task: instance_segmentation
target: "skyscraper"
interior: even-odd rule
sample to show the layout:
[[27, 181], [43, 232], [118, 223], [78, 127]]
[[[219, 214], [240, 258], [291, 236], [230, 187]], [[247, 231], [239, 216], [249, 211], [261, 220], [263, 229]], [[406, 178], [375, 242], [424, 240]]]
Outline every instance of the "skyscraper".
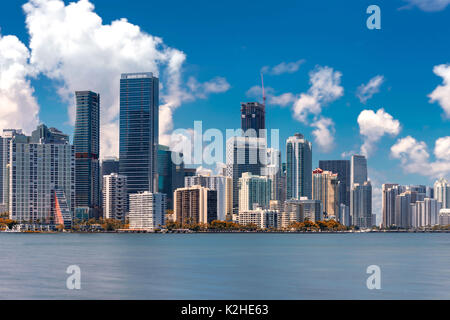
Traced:
[[74, 138], [76, 173], [76, 206], [80, 208], [89, 208], [89, 216], [97, 218], [100, 216], [101, 199], [100, 190], [100, 176], [99, 155], [100, 143], [99, 145], [100, 131], [100, 95], [91, 91], [75, 91], [76, 101], [76, 119], [74, 133]]
[[324, 213], [326, 213], [329, 218], [333, 217], [338, 221], [339, 213], [339, 190], [340, 186], [338, 178], [338, 175], [330, 171], [324, 171], [320, 168], [316, 168], [312, 173], [312, 199], [321, 201], [323, 208]]
[[204, 223], [210, 223], [215, 220], [217, 220], [217, 191], [196, 185], [196, 186], [181, 188], [174, 191], [174, 220], [182, 225]]
[[353, 155], [351, 159], [351, 169], [350, 180], [351, 186], [352, 188], [355, 183], [361, 184], [360, 185], [364, 184], [364, 182], [368, 180], [367, 167], [367, 160], [365, 156], [361, 155]]
[[[163, 145], [159, 145], [158, 150], [158, 159], [157, 163], [158, 169], [158, 191], [162, 193], [166, 194], [167, 209], [173, 209], [173, 193], [175, 189], [180, 188], [184, 186], [184, 178], [185, 171], [184, 162], [178, 165], [172, 161], [172, 157], [176, 152], [171, 151], [169, 147]], [[182, 157], [181, 153], [177, 154]]]
[[128, 184], [128, 194], [144, 191], [157, 192], [158, 186], [157, 169], [158, 132], [159, 86], [159, 79], [154, 77], [152, 73], [129, 73], [121, 75], [120, 86], [120, 132], [119, 155], [119, 170], [121, 175], [127, 176]]
[[71, 224], [70, 220], [74, 212], [75, 196], [75, 156], [74, 147], [69, 144], [68, 136], [53, 128], [49, 129], [44, 125], [40, 125], [30, 138], [19, 134], [11, 140], [9, 168], [9, 208], [10, 218], [17, 221], [47, 222], [62, 223], [67, 226]]
[[350, 205], [350, 160], [319, 160], [319, 168], [326, 171], [330, 171], [337, 174], [338, 179], [340, 183], [339, 190], [339, 204], [344, 204], [349, 207]]
[[352, 202], [351, 206], [352, 216], [352, 224], [359, 227], [364, 228], [370, 228], [377, 223], [373, 221], [372, 212], [372, 187], [370, 181], [365, 181], [363, 184], [355, 183], [352, 189]]
[[442, 178], [441, 178], [435, 182], [434, 187], [434, 198], [438, 201], [442, 203], [442, 207], [443, 209], [450, 208], [450, 185], [446, 179]]
[[405, 191], [406, 191], [406, 187], [395, 184], [383, 184], [382, 187], [382, 226], [387, 227], [394, 226], [395, 224], [396, 197]]
[[261, 134], [260, 130], [265, 129], [265, 105], [257, 102], [248, 102], [246, 103], [241, 103], [241, 127], [245, 134], [250, 128], [254, 132], [248, 132], [250, 136], [265, 138]]
[[233, 213], [238, 214], [239, 198], [238, 186], [239, 180], [243, 173], [248, 172], [254, 175], [261, 175], [262, 169], [266, 163], [265, 154], [266, 156], [266, 142], [264, 138], [242, 137], [232, 137], [227, 141], [226, 154], [227, 176], [232, 177], [233, 187]]
[[115, 157], [106, 157], [108, 158], [104, 158], [101, 163], [101, 176], [109, 175], [113, 173], [119, 173], [119, 159]]
[[242, 174], [241, 178], [239, 180], [239, 212], [247, 211], [257, 209], [253, 206], [256, 206], [265, 209], [269, 208], [269, 204], [271, 199], [271, 185], [272, 181], [266, 176], [256, 176], [247, 172]]
[[306, 140], [302, 134], [297, 133], [293, 136], [288, 138], [286, 144], [286, 181], [286, 199], [300, 199], [302, 196], [312, 200], [312, 143]]

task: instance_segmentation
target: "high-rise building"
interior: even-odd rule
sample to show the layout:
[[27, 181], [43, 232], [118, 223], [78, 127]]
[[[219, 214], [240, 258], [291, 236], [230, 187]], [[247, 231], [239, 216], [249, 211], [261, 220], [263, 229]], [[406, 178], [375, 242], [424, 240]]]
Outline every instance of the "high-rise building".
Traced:
[[352, 199], [351, 219], [353, 225], [363, 228], [369, 228], [373, 226], [376, 222], [372, 220], [372, 187], [370, 181], [366, 181], [362, 184], [356, 183], [353, 184], [352, 193], [351, 199]]
[[302, 197], [307, 197], [308, 199], [312, 199], [312, 143], [306, 140], [302, 134], [297, 133], [293, 136], [288, 138], [286, 144], [286, 199], [299, 199]]
[[438, 225], [439, 223], [439, 212], [441, 208], [441, 203], [434, 199], [428, 198], [424, 198], [424, 200], [420, 200], [415, 202], [411, 204], [411, 227], [415, 228]]
[[25, 136], [20, 129], [4, 129], [1, 137], [0, 138], [0, 199], [0, 203], [5, 205], [8, 209], [9, 194], [8, 196], [9, 186], [8, 174], [9, 168], [8, 166], [10, 157], [10, 143], [13, 138], [18, 135], [25, 138]]
[[130, 206], [129, 221], [129, 228], [133, 230], [138, 230], [153, 231], [165, 225], [166, 197], [166, 195], [161, 193], [151, 193], [147, 191], [131, 194], [129, 197]]
[[267, 159], [268, 159], [267, 163], [261, 170], [261, 175], [269, 177], [272, 181], [271, 199], [281, 201], [279, 202], [284, 202], [285, 198], [284, 197], [284, 191], [283, 193], [284, 184], [282, 180], [283, 178], [281, 167], [281, 151], [274, 148], [267, 148]]
[[217, 220], [217, 191], [213, 190], [197, 185], [197, 186], [188, 187], [176, 189], [174, 193], [174, 220], [182, 225], [196, 224], [201, 223], [210, 223], [215, 220]]
[[367, 160], [365, 156], [361, 155], [353, 155], [351, 159], [351, 167], [350, 180], [351, 188], [352, 188], [354, 184], [358, 184], [362, 185], [368, 180], [367, 167]]
[[313, 222], [323, 220], [323, 214], [322, 203], [318, 200], [311, 200], [304, 197], [300, 199], [293, 199], [287, 200], [284, 204], [284, 209], [280, 216], [281, 221], [280, 224], [282, 228], [287, 228], [291, 223], [296, 222], [303, 222], [307, 220]]
[[110, 173], [112, 174], [103, 176], [103, 214], [106, 219], [115, 219], [125, 221], [126, 215], [128, 211], [127, 177], [116, 173]]
[[76, 206], [82, 208], [89, 208], [90, 217], [99, 218], [101, 214], [100, 175], [99, 156], [100, 146], [99, 142], [100, 136], [100, 95], [91, 91], [75, 91], [76, 101], [76, 119], [74, 133], [74, 139], [76, 174]]
[[406, 191], [396, 196], [395, 209], [395, 226], [403, 228], [410, 228], [413, 226], [413, 222], [412, 205], [418, 201], [422, 201], [426, 198], [424, 193], [419, 193], [416, 191], [412, 191], [408, 187]]
[[440, 178], [435, 182], [434, 187], [434, 199], [442, 203], [442, 207], [443, 209], [450, 208], [450, 185], [446, 179], [442, 178]]
[[254, 175], [261, 175], [262, 169], [265, 165], [267, 161], [266, 156], [266, 142], [264, 138], [242, 137], [232, 137], [227, 141], [226, 156], [227, 176], [232, 177], [233, 187], [233, 213], [237, 215], [239, 204], [239, 185], [238, 187], [239, 179], [243, 173], [248, 172]]
[[334, 217], [335, 220], [338, 220], [339, 214], [339, 191], [340, 185], [337, 174], [330, 171], [325, 171], [320, 168], [316, 168], [312, 173], [312, 197], [314, 200], [318, 200], [322, 202], [324, 212], [328, 218]]
[[101, 176], [109, 175], [113, 173], [119, 173], [119, 159], [116, 157], [107, 157], [103, 159], [101, 163]]
[[349, 207], [350, 205], [350, 160], [319, 160], [319, 168], [326, 171], [330, 171], [337, 174], [338, 179], [340, 183], [339, 192], [339, 204], [344, 204]]
[[75, 151], [73, 146], [69, 144], [68, 136], [53, 128], [49, 129], [45, 125], [41, 125], [33, 132], [31, 137], [20, 135], [13, 137], [10, 143], [9, 178], [9, 208], [10, 218], [22, 222], [43, 222], [64, 223], [67, 227], [67, 209], [70, 213], [70, 219], [73, 215], [75, 202]]
[[208, 175], [197, 175], [190, 177], [185, 177], [185, 187], [191, 187], [197, 185], [208, 188], [208, 189], [217, 191], [217, 220], [225, 221], [227, 214], [229, 215], [232, 211], [228, 207], [232, 200], [226, 198], [233, 196], [227, 191], [227, 187], [232, 183], [231, 178], [219, 175], [210, 176]]
[[396, 226], [395, 218], [396, 202], [396, 197], [406, 191], [406, 187], [395, 184], [383, 184], [382, 187], [382, 226], [385, 227]]
[[342, 203], [341, 203], [339, 207], [339, 213], [338, 222], [346, 226], [351, 226], [350, 207]]
[[449, 226], [450, 224], [450, 209], [446, 208], [448, 209], [441, 209], [439, 212], [439, 225], [444, 226]]
[[[158, 150], [158, 191], [167, 195], [167, 209], [173, 209], [173, 194], [176, 188], [180, 188], [184, 186], [185, 171], [184, 162], [178, 165], [173, 162], [172, 157], [176, 155], [176, 152], [171, 151], [169, 147], [163, 145], [159, 145]], [[182, 153], [178, 153], [178, 157], [182, 157]]]
[[265, 129], [265, 105], [257, 102], [248, 102], [246, 103], [241, 103], [241, 126], [242, 130], [250, 136], [264, 138], [265, 136], [262, 130]]
[[159, 90], [159, 79], [154, 77], [152, 73], [129, 73], [121, 75], [120, 84], [120, 131], [119, 158], [120, 174], [127, 176], [128, 182], [128, 193], [131, 194], [143, 191], [157, 192], [158, 186], [157, 169], [158, 132]]
[[239, 180], [239, 212], [254, 210], [258, 207], [265, 209], [269, 208], [269, 203], [270, 205], [272, 186], [271, 188], [272, 181], [266, 176], [257, 176], [247, 172], [242, 174], [241, 178]]

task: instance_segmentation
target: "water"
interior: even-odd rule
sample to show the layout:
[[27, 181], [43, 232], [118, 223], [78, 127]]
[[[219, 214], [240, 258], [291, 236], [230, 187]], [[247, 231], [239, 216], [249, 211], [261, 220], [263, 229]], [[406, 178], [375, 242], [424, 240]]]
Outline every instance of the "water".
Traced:
[[[0, 233], [0, 299], [450, 299], [450, 234], [103, 234], [10, 234]], [[81, 290], [67, 290], [66, 285], [66, 270], [69, 265], [78, 265], [81, 269]], [[381, 290], [368, 290], [366, 268], [370, 265], [378, 265], [381, 269]]]

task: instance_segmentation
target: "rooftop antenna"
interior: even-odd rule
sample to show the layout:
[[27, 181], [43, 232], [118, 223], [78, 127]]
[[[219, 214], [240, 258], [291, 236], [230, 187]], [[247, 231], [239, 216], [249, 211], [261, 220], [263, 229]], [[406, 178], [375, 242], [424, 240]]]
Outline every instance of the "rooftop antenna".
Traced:
[[261, 71], [262, 90], [263, 100], [263, 104], [265, 108], [266, 102], [266, 97], [265, 93], [264, 84], [263, 74]]

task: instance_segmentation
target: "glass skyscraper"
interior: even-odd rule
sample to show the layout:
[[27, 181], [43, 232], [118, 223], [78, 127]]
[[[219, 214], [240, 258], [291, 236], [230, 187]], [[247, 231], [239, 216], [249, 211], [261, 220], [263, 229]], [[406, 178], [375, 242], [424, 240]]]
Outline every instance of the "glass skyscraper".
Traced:
[[330, 171], [334, 173], [337, 173], [340, 184], [339, 189], [340, 196], [339, 197], [339, 204], [345, 204], [346, 206], [350, 206], [350, 160], [319, 160], [319, 168], [326, 171]]
[[89, 208], [89, 216], [97, 218], [100, 216], [100, 202], [100, 174], [99, 157], [100, 117], [100, 95], [91, 91], [76, 91], [76, 119], [74, 135], [74, 139], [76, 174], [76, 204], [77, 208]]
[[[256, 137], [265, 137], [260, 135], [260, 130], [265, 128], [265, 105], [257, 102], [248, 102], [246, 103], [241, 103], [241, 127], [244, 132], [250, 129], [256, 130]], [[252, 133], [250, 136], [254, 136]]]
[[137, 193], [143, 191], [158, 192], [158, 168], [157, 163], [158, 141], [158, 123], [159, 119], [158, 115], [159, 103], [159, 79], [154, 77], [152, 73], [128, 73], [121, 75], [120, 84], [120, 134], [119, 157], [119, 171], [121, 175], [127, 176], [128, 186], [128, 194]]
[[302, 197], [307, 197], [308, 199], [312, 199], [312, 143], [306, 140], [302, 134], [297, 133], [293, 136], [288, 138], [286, 144], [286, 196], [287, 200], [292, 199], [299, 199]]

